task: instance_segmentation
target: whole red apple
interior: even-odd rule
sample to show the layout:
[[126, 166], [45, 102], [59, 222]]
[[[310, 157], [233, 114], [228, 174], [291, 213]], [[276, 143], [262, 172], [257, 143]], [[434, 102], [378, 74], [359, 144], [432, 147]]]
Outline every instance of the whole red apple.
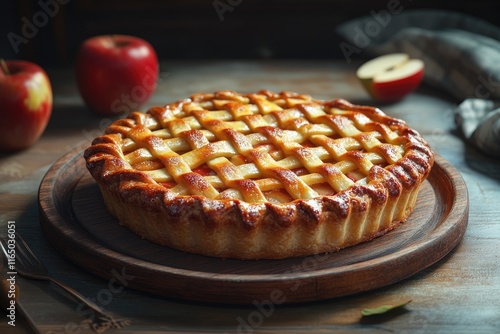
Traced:
[[33, 63], [25, 61], [0, 61], [0, 150], [5, 151], [11, 151], [23, 149], [28, 147], [35, 143], [43, 133], [50, 118], [53, 103], [52, 90], [49, 79], [45, 71], [39, 66]]
[[105, 35], [89, 38], [83, 42], [78, 52], [76, 62], [76, 75], [78, 87], [81, 95], [88, 107], [100, 115], [115, 115], [137, 110], [146, 103], [156, 88], [159, 70], [158, 60], [155, 50], [148, 42], [138, 37], [122, 35]]
[[409, 55], [402, 53], [396, 53], [378, 57], [365, 63], [358, 69], [356, 74], [369, 94], [379, 102], [394, 102], [399, 100], [416, 89], [420, 84], [423, 78], [424, 72], [424, 64], [422, 60], [418, 59], [410, 59]]

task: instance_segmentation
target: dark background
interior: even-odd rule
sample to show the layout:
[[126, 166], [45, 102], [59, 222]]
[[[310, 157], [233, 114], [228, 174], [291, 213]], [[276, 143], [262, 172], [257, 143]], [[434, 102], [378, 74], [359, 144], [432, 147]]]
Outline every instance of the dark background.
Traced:
[[[339, 45], [341, 38], [335, 34], [335, 28], [341, 23], [354, 18], [367, 15], [374, 11], [386, 9], [390, 0], [355, 1], [339, 0], [328, 1], [314, 0], [305, 1], [291, 0], [195, 0], [175, 1], [143, 0], [47, 0], [27, 1], [2, 0], [0, 11], [0, 57], [7, 59], [22, 59], [34, 61], [45, 67], [71, 66], [80, 43], [88, 37], [101, 34], [129, 34], [139, 36], [147, 40], [153, 45], [161, 59], [262, 59], [266, 58], [283, 59], [334, 59], [343, 57]], [[456, 11], [479, 17], [493, 24], [500, 23], [499, 5], [497, 1], [476, 0], [467, 2], [453, 1], [435, 1], [399, 0], [404, 10], [430, 8]], [[23, 27], [26, 21], [38, 24], [37, 30], [16, 52], [8, 38], [10, 32], [23, 37]], [[48, 14], [43, 5], [53, 12]], [[220, 8], [218, 14], [215, 5]]]

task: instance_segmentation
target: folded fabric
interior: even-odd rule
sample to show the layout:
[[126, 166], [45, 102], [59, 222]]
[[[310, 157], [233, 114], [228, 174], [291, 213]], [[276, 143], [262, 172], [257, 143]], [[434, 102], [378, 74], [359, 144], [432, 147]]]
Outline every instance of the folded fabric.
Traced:
[[500, 104], [490, 100], [470, 98], [461, 103], [456, 109], [456, 123], [460, 128], [464, 136], [468, 140], [479, 149], [489, 155], [500, 158]]
[[[457, 108], [457, 118], [461, 123], [456, 125], [466, 130], [471, 136], [464, 135], [476, 146], [483, 149], [488, 148], [487, 154], [498, 154], [498, 129], [492, 122], [496, 117], [492, 115], [485, 116], [485, 108], [474, 109], [481, 105], [477, 99], [500, 101], [500, 28], [474, 17], [454, 12], [435, 10], [403, 10], [390, 12], [386, 10], [382, 12], [372, 12], [367, 16], [347, 22], [339, 26], [336, 31], [344, 40], [351, 55], [355, 53], [359, 56], [372, 57], [379, 55], [397, 52], [407, 53], [413, 58], [423, 59], [425, 66], [424, 83], [448, 94], [459, 102], [472, 98], [477, 102], [467, 102], [463, 108]], [[460, 112], [465, 107], [469, 116], [475, 112], [475, 117], [462, 117]], [[488, 124], [483, 125], [484, 120], [488, 120]], [[487, 112], [491, 112], [496, 108], [492, 108]], [[486, 100], [484, 106], [489, 104]], [[495, 148], [497, 152], [491, 152]]]

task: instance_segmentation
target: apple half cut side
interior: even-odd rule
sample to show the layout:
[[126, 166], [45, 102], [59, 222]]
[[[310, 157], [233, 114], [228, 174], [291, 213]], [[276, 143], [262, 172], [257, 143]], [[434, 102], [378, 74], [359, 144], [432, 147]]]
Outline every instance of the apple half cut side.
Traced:
[[419, 59], [410, 59], [409, 55], [402, 53], [396, 53], [378, 57], [365, 63], [357, 70], [356, 75], [370, 95], [379, 102], [394, 102], [399, 100], [416, 89], [420, 84], [423, 78], [424, 72], [424, 62]]

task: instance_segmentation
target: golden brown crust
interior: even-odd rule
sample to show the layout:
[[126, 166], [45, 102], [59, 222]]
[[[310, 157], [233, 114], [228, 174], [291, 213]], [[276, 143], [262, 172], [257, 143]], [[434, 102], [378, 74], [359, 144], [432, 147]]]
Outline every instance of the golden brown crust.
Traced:
[[247, 259], [282, 258], [331, 252], [366, 241], [384, 234], [406, 220], [413, 209], [420, 186], [430, 172], [434, 159], [432, 151], [420, 135], [400, 120], [389, 117], [377, 108], [353, 105], [344, 100], [320, 101], [305, 95], [289, 92], [275, 93], [265, 90], [254, 94], [239, 94], [229, 90], [210, 94], [197, 94], [188, 99], [162, 107], [151, 108], [147, 113], [135, 112], [111, 125], [104, 136], [98, 137], [85, 152], [87, 167], [101, 189], [108, 210], [123, 224], [139, 235], [153, 242], [189, 252], [216, 257]]

